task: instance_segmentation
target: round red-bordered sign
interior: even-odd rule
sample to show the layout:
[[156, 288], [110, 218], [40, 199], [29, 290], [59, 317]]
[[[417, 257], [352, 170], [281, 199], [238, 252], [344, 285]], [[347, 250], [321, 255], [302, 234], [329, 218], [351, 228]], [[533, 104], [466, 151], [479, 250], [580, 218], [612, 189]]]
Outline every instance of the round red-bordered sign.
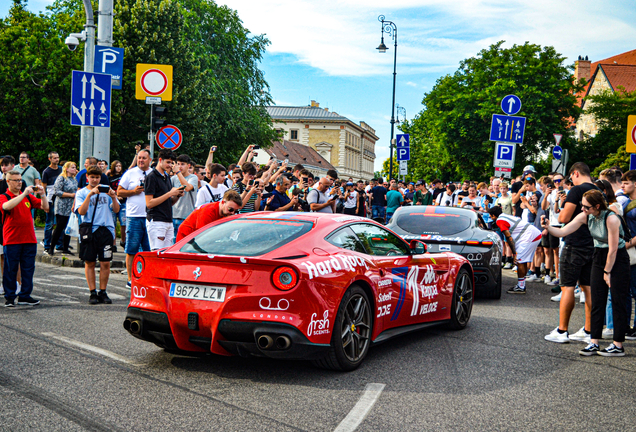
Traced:
[[154, 96], [162, 94], [166, 89], [168, 85], [168, 79], [164, 72], [158, 69], [149, 69], [143, 73], [140, 80], [140, 84], [142, 88], [146, 93]]
[[182, 133], [176, 126], [170, 125], [166, 125], [159, 129], [156, 134], [156, 141], [159, 147], [163, 149], [175, 150], [179, 148], [183, 140]]
[[636, 144], [636, 127], [635, 125], [631, 132], [631, 135], [633, 143]]

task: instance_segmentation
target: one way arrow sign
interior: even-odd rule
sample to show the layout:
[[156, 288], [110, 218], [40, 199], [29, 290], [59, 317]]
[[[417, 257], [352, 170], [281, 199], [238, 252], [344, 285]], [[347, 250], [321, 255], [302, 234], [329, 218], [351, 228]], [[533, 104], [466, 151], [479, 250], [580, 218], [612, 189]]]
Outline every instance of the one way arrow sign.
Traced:
[[396, 137], [396, 144], [398, 148], [410, 147], [410, 135], [408, 134], [397, 134]]
[[80, 126], [103, 127], [110, 127], [111, 91], [111, 75], [107, 74], [92, 73], [80, 71], [72, 71], [71, 108], [71, 125]]

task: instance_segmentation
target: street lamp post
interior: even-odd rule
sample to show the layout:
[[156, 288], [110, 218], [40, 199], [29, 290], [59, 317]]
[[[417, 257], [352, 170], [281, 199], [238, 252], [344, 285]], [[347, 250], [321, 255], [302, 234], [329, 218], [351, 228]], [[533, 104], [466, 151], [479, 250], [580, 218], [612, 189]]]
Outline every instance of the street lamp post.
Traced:
[[389, 179], [392, 179], [393, 157], [393, 141], [394, 135], [395, 113], [395, 98], [396, 76], [397, 45], [397, 25], [391, 21], [385, 20], [385, 15], [381, 15], [377, 18], [381, 23], [381, 43], [377, 48], [380, 53], [385, 53], [388, 49], [384, 42], [384, 33], [386, 33], [394, 39], [394, 58], [393, 81], [392, 103], [391, 126], [390, 157], [389, 174]]

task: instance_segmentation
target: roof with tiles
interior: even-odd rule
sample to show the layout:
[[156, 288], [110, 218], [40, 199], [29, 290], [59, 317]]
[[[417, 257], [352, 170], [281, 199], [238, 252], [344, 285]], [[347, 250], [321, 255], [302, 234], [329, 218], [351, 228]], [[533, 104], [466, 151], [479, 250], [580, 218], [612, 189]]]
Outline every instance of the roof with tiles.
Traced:
[[614, 91], [618, 91], [620, 86], [624, 89], [629, 92], [636, 90], [636, 65], [603, 64], [600, 65], [600, 67], [604, 73]]
[[294, 167], [297, 163], [327, 170], [335, 169], [331, 164], [311, 147], [295, 142], [285, 140], [281, 142], [277, 141], [273, 142], [273, 146], [266, 149], [267, 153], [281, 161], [287, 159], [289, 160], [288, 166]]
[[[608, 70], [620, 66], [636, 66], [636, 49], [610, 57], [606, 59], [591, 63], [591, 77], [583, 91], [577, 94], [578, 105], [582, 107], [583, 105], [583, 99], [589, 92], [590, 88], [598, 69], [599, 65], [602, 65], [605, 73], [613, 89], [616, 91], [617, 86], [622, 86], [628, 89], [629, 82], [633, 83], [635, 79], [628, 77], [634, 72], [629, 72], [626, 70], [620, 70], [616, 69], [609, 74], [614, 78], [614, 83], [608, 74]], [[610, 65], [610, 69], [606, 67]], [[631, 87], [633, 91], [635, 87]]]

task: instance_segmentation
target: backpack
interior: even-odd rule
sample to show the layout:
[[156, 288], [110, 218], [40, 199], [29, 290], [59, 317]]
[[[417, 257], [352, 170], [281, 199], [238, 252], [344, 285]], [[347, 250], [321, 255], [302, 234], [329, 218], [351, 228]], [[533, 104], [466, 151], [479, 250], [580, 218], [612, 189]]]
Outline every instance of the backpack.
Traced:
[[606, 213], [604, 220], [605, 225], [606, 227], [607, 219], [610, 213], [613, 214], [619, 218], [623, 230], [623, 234], [619, 236], [626, 242], [626, 243], [632, 240], [633, 236], [630, 229], [626, 223], [623, 217], [616, 213], [610, 210]]

